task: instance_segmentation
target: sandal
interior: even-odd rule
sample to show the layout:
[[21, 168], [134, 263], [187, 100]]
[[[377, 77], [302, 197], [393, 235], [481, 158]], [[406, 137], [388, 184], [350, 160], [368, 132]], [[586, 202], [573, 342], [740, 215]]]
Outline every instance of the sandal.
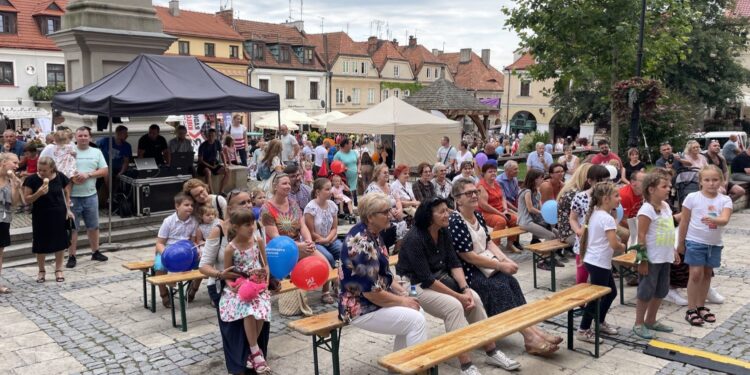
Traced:
[[704, 322], [703, 318], [700, 316], [696, 310], [686, 310], [685, 320], [693, 326], [701, 326], [705, 323]]
[[8, 287], [4, 287], [0, 286], [0, 294], [10, 294], [11, 292], [11, 291]]
[[537, 346], [525, 345], [525, 349], [528, 354], [544, 357], [549, 357], [553, 355], [559, 348], [558, 346], [545, 341], [541, 345]]
[[[55, 278], [56, 282], [64, 282], [65, 280], [65, 278], [61, 275], [63, 275], [63, 271], [61, 270], [56, 270], [55, 273]], [[58, 272], [61, 276], [58, 277]]]
[[330, 292], [324, 292], [321, 297], [321, 301], [326, 304], [334, 304], [335, 302], [335, 301]]
[[45, 276], [46, 272], [44, 271], [39, 271], [38, 274], [38, 276], [36, 280], [37, 283], [44, 283], [45, 281]]
[[712, 313], [710, 313], [710, 309], [702, 306], [696, 308], [697, 313], [704, 322], [713, 323], [717, 322], [716, 321], [715, 315]]
[[[258, 375], [265, 374], [271, 374], [271, 368], [267, 364], [265, 360], [261, 351], [254, 353], [250, 353], [247, 359], [247, 367], [252, 368]], [[260, 358], [256, 363], [256, 358]]]
[[162, 301], [163, 306], [166, 308], [170, 308], [172, 307], [172, 303], [171, 298], [166, 298], [169, 296], [169, 292], [168, 292], [164, 294], [160, 294]]

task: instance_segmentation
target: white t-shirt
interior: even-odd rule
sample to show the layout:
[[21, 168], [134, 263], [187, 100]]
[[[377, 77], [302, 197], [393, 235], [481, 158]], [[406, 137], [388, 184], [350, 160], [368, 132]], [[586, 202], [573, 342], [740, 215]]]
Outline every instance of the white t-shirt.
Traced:
[[659, 213], [656, 212], [653, 205], [648, 202], [644, 202], [636, 216], [646, 216], [651, 220], [646, 237], [646, 243], [647, 251], [650, 263], [670, 263], [674, 262], [674, 250], [675, 232], [671, 210], [669, 206], [666, 202], [662, 202], [662, 206]]
[[455, 147], [451, 146], [446, 147], [442, 146], [437, 150], [437, 157], [438, 161], [448, 166], [448, 172], [452, 171], [452, 165], [456, 159], [457, 151]]
[[323, 160], [327, 158], [328, 152], [323, 145], [318, 145], [314, 150], [315, 157], [314, 158], [314, 164], [318, 167], [322, 166]]
[[460, 168], [462, 163], [466, 161], [470, 162], [473, 161], [473, 154], [469, 151], [467, 150], [462, 156], [459, 151], [456, 155], [456, 168]]
[[288, 161], [293, 160], [294, 149], [294, 145], [297, 144], [296, 138], [290, 134], [284, 135], [286, 136], [281, 136], [282, 148], [281, 161], [284, 162]]
[[611, 215], [604, 211], [599, 209], [595, 209], [590, 218], [588, 224], [588, 240], [584, 258], [584, 262], [605, 269], [611, 269], [612, 258], [614, 251], [610, 246], [606, 231], [611, 230], [616, 230], [617, 226], [615, 220]]
[[714, 225], [710, 226], [701, 222], [702, 217], [713, 216], [718, 217], [725, 208], [733, 209], [733, 205], [731, 199], [722, 193], [713, 198], [706, 197], [702, 192], [698, 191], [689, 194], [685, 199], [682, 206], [691, 210], [691, 217], [686, 237], [687, 240], [704, 244], [719, 246], [723, 246], [722, 237], [723, 227], [719, 227]]

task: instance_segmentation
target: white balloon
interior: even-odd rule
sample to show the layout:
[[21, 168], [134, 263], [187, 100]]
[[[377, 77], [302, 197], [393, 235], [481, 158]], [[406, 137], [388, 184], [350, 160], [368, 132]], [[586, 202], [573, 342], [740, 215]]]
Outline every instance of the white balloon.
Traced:
[[610, 179], [614, 180], [616, 178], [617, 174], [617, 170], [614, 166], [610, 165], [605, 165], [605, 168], [609, 171], [610, 175]]

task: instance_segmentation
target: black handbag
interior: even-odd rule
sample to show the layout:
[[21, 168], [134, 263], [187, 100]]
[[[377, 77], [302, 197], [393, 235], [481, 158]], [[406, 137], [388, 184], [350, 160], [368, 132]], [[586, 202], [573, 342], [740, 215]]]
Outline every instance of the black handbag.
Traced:
[[462, 293], [461, 289], [458, 284], [456, 280], [452, 276], [452, 275], [444, 270], [441, 270], [434, 275], [435, 279], [439, 281], [452, 290], [457, 293]]

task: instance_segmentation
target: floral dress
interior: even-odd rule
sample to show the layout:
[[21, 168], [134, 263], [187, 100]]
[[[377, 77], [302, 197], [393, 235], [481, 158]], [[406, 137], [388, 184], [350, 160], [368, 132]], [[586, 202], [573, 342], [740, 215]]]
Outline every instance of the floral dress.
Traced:
[[[244, 302], [239, 299], [238, 295], [229, 288], [224, 288], [219, 304], [219, 312], [221, 320], [225, 322], [231, 322], [251, 316], [258, 320], [270, 321], [271, 315], [271, 299], [268, 290], [261, 292], [258, 297], [251, 302]], [[263, 268], [260, 256], [260, 252], [256, 243], [250, 248], [241, 250], [235, 246], [234, 242], [231, 242], [227, 245], [234, 248], [233, 257], [233, 262], [235, 270], [246, 275]]]
[[569, 216], [570, 217], [572, 201], [578, 191], [577, 189], [573, 189], [568, 191], [561, 196], [558, 203], [558, 222], [557, 227], [561, 238], [565, 239], [574, 234], [570, 224]]
[[388, 251], [379, 235], [374, 235], [368, 232], [365, 224], [359, 223], [350, 230], [345, 239], [343, 250], [341, 254], [341, 262], [338, 271], [340, 285], [339, 300], [339, 318], [348, 323], [360, 316], [380, 309], [380, 307], [367, 299], [363, 293], [368, 292], [375, 292], [389, 289], [394, 279], [389, 268]]

